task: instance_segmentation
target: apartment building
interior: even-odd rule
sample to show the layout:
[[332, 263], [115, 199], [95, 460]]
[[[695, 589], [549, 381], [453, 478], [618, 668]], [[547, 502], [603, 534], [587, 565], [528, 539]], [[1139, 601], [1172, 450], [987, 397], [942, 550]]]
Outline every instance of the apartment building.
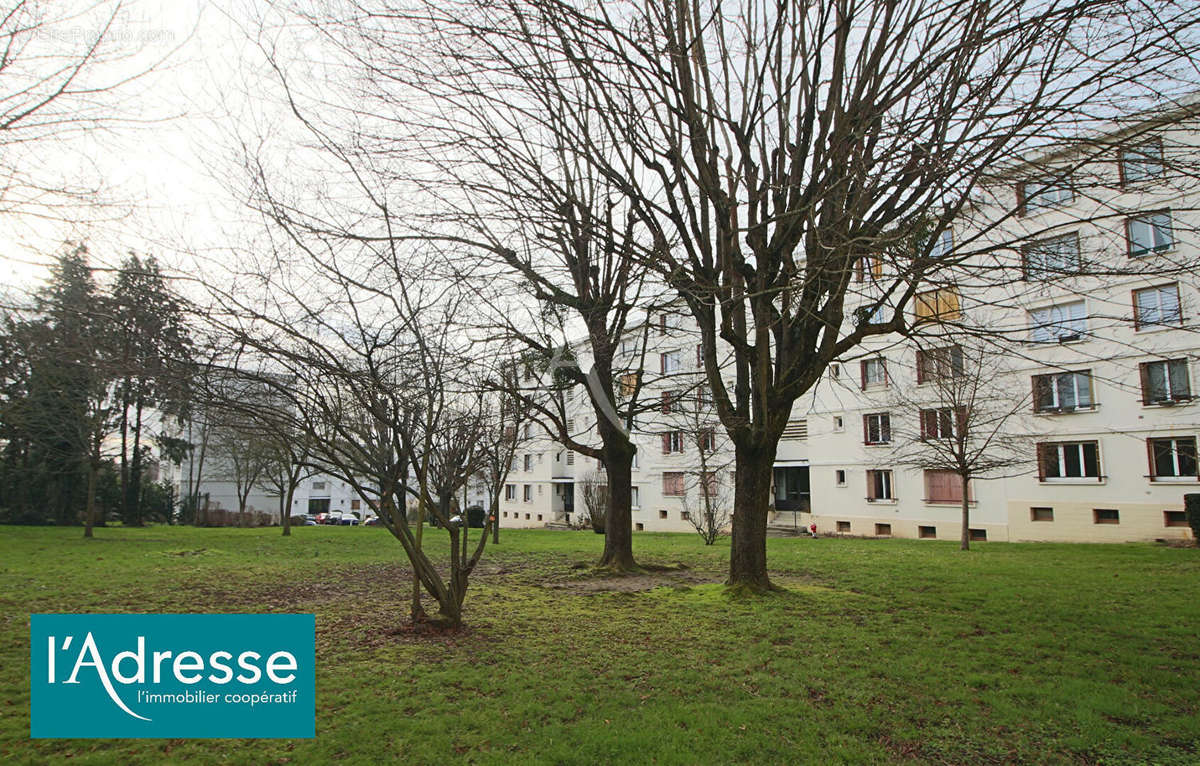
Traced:
[[[1196, 106], [1128, 122], [1064, 150], [1047, 151], [1013, 164], [932, 244], [933, 253], [971, 252], [965, 268], [918, 294], [907, 310], [944, 336], [920, 344], [889, 336], [875, 337], [852, 357], [835, 362], [818, 385], [796, 403], [776, 456], [772, 525], [803, 527], [815, 522], [822, 533], [957, 540], [961, 530], [961, 484], [949, 473], [902, 463], [899, 441], [943, 438], [955, 428], [955, 418], [937, 397], [937, 376], [962, 374], [970, 354], [956, 339], [954, 327], [989, 328], [996, 361], [987, 384], [1015, 404], [1005, 431], [1025, 458], [968, 486], [971, 539], [1010, 541], [1121, 541], [1187, 538], [1182, 495], [1200, 491], [1197, 467], [1200, 407], [1196, 393], [1200, 344], [1200, 275], [1188, 267], [1200, 261], [1200, 118]], [[732, 504], [733, 458], [706, 395], [694, 326], [683, 310], [659, 314], [631, 331], [621, 353], [657, 373], [639, 394], [655, 404], [635, 428], [634, 523], [638, 531], [689, 531], [701, 491]], [[579, 505], [579, 481], [598, 470], [594, 460], [570, 453], [531, 425], [501, 502], [502, 526], [536, 526], [569, 520]], [[851, 307], [870, 317], [890, 310], [882, 296], [889, 264], [868, 258], [858, 270]], [[595, 418], [585, 398], [574, 398], [574, 427], [585, 435]]]

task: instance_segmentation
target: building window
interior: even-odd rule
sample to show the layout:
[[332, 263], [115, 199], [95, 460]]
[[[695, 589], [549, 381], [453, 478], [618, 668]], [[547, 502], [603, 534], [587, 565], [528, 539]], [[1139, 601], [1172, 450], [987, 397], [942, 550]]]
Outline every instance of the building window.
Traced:
[[1199, 479], [1197, 471], [1197, 445], [1195, 436], [1186, 437], [1155, 438], [1147, 440], [1151, 480], [1172, 479]]
[[664, 472], [662, 475], [662, 494], [668, 496], [681, 496], [685, 494], [684, 475], [682, 472]]
[[875, 523], [875, 536], [891, 536], [891, 525], [887, 523]]
[[965, 407], [956, 408], [944, 407], [940, 408], [921, 409], [920, 413], [921, 433], [922, 439], [950, 439], [955, 437], [958, 429], [965, 422]]
[[1156, 138], [1135, 145], [1123, 147], [1120, 153], [1120, 169], [1121, 183], [1127, 185], [1161, 177], [1164, 171], [1163, 152], [1161, 140]]
[[313, 482], [312, 487], [313, 491], [320, 491], [326, 489], [326, 482], [322, 481], [320, 482]]
[[697, 404], [699, 409], [703, 409], [712, 406], [712, 399], [710, 390], [707, 384], [702, 384], [697, 387]]
[[361, 501], [358, 499], [351, 499], [351, 510], [361, 510]]
[[1054, 510], [1050, 507], [1031, 507], [1030, 514], [1032, 522], [1054, 522]]
[[1093, 509], [1094, 524], [1120, 524], [1119, 510], [1115, 509]]
[[961, 318], [961, 305], [959, 295], [956, 289], [947, 287], [921, 293], [915, 295], [915, 317], [918, 322], [927, 321], [955, 321]]
[[832, 363], [829, 367], [829, 374], [832, 379], [837, 379], [840, 377], [841, 367], [840, 363]]
[[835, 482], [836, 486], [841, 487], [845, 487], [847, 483], [846, 476], [846, 471], [843, 469], [836, 469], [835, 472]]
[[531, 514], [530, 513], [526, 513], [525, 516], [525, 520], [530, 520], [531, 516]]
[[1191, 399], [1189, 373], [1186, 359], [1177, 359], [1143, 363], [1139, 365], [1141, 382], [1143, 404], [1170, 404]]
[[661, 412], [664, 414], [671, 414], [674, 402], [677, 401], [678, 393], [674, 391], [664, 391], [661, 395]]
[[867, 480], [868, 501], [881, 500], [895, 500], [892, 470], [868, 470], [866, 474]]
[[640, 522], [636, 522], [638, 523], [635, 523], [635, 531], [644, 531], [644, 523]]
[[1166, 211], [1155, 211], [1128, 218], [1126, 224], [1128, 254], [1133, 257], [1144, 255], [1148, 253], [1170, 249], [1173, 245], [1173, 233], [1170, 213]]
[[639, 487], [635, 486], [631, 486], [631, 508], [640, 508], [640, 496]]
[[798, 441], [802, 441], [807, 440], [808, 434], [807, 419], [794, 419], [788, 421], [781, 434], [781, 440]]
[[1185, 527], [1189, 526], [1187, 520], [1185, 511], [1169, 511], [1164, 511], [1164, 527]]
[[542, 484], [537, 485], [537, 493], [539, 497], [543, 494], [543, 490], [544, 488]]
[[838, 415], [833, 417], [833, 432], [842, 432], [844, 429], [844, 416]]
[[516, 499], [516, 486], [512, 484], [505, 484], [505, 501], [512, 501]]
[[662, 454], [682, 453], [684, 450], [684, 435], [682, 431], [672, 431], [661, 434], [662, 444]]
[[1030, 340], [1034, 342], [1063, 342], [1079, 340], [1086, 331], [1086, 310], [1084, 301], [1076, 301], [1068, 303], [1055, 305], [1029, 311], [1030, 328]]
[[836, 528], [838, 533], [851, 533], [851, 522], [842, 520], [836, 521]]
[[528, 423], [524, 425], [524, 436], [527, 440], [532, 437], [532, 424]]
[[861, 360], [860, 366], [862, 389], [874, 386], [883, 386], [887, 384], [886, 362], [884, 358], [878, 357], [876, 358]]
[[[924, 470], [924, 479], [927, 503], [962, 503], [962, 481], [960, 476], [953, 471], [941, 470]], [[968, 491], [968, 500], [971, 495]]]
[[1178, 284], [1172, 284], [1133, 290], [1133, 301], [1135, 329], [1140, 329], [1182, 324], [1182, 316]]
[[532, 454], [525, 454], [523, 458], [523, 469], [526, 473], [532, 471]]
[[566, 465], [570, 466], [574, 465], [575, 459], [575, 452], [568, 450], [566, 456]]
[[625, 397], [631, 396], [637, 389], [640, 382], [640, 373], [633, 372], [620, 375], [618, 379], [620, 394]]
[[917, 380], [918, 384], [934, 380], [952, 379], [961, 377], [965, 370], [963, 350], [959, 345], [933, 349], [917, 349]]
[[1079, 240], [1077, 233], [1071, 233], [1028, 243], [1022, 247], [1022, 260], [1025, 280], [1033, 280], [1068, 274], [1078, 274], [1083, 270]]
[[532, 486], [526, 483], [523, 487], [523, 502], [532, 502]]
[[857, 282], [862, 282], [869, 277], [872, 281], [880, 279], [883, 275], [883, 260], [875, 256], [863, 256], [856, 261], [855, 272], [855, 278]]
[[987, 541], [987, 532], [983, 529], [968, 529], [968, 536], [970, 541]]
[[891, 440], [890, 417], [889, 413], [871, 413], [863, 416], [864, 444], [871, 445], [889, 444]]
[[933, 260], [939, 260], [947, 258], [953, 254], [954, 248], [953, 232], [949, 229], [945, 229], [933, 239], [932, 243], [926, 242], [926, 244], [929, 248], [929, 258]]
[[920, 539], [936, 539], [937, 536], [936, 531], [936, 527], [932, 526], [918, 526], [918, 535]]
[[709, 428], [705, 428], [700, 431], [698, 435], [697, 442], [699, 451], [703, 453], [712, 453], [715, 449], [715, 433], [713, 429]]
[[1048, 177], [1028, 182], [1022, 183], [1018, 190], [1019, 205], [1025, 215], [1041, 210], [1069, 204], [1074, 198], [1073, 192], [1069, 178]]
[[539, 521], [543, 521], [543, 516], [542, 514], [538, 514], [537, 516], [537, 520]]
[[1037, 445], [1040, 477], [1042, 480], [1088, 478], [1101, 479], [1098, 446], [1098, 442], [1094, 441], [1084, 442], [1061, 442], [1041, 443]]
[[637, 338], [632, 337], [621, 338], [620, 347], [620, 353], [623, 355], [630, 355], [636, 352], [637, 348]]
[[659, 510], [659, 517], [662, 521], [668, 519], [669, 515], [668, 511], [664, 510]]
[[1094, 405], [1091, 370], [1038, 375], [1032, 378], [1033, 384], [1034, 411], [1039, 413], [1050, 412], [1068, 412], [1080, 409], [1091, 409]]
[[670, 374], [680, 371], [682, 367], [678, 352], [665, 352], [660, 355], [660, 372], [664, 374]]

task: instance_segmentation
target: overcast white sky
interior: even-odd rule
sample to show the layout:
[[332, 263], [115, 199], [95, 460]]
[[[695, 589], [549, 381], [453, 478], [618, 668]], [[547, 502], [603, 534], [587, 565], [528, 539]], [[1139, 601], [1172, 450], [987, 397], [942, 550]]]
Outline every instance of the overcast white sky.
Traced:
[[[86, 213], [91, 220], [84, 223], [49, 222], [28, 216], [12, 216], [0, 223], [0, 264], [7, 284], [21, 287], [45, 275], [44, 266], [66, 240], [87, 241], [96, 265], [113, 265], [131, 250], [156, 255], [172, 268], [191, 271], [193, 253], [203, 256], [220, 249], [236, 227], [237, 201], [216, 178], [229, 163], [220, 146], [228, 138], [227, 117], [231, 112], [252, 121], [259, 105], [254, 96], [257, 78], [255, 49], [238, 28], [253, 15], [254, 3], [237, 7], [236, 0], [132, 0], [120, 4], [120, 14], [109, 35], [112, 53], [122, 58], [93, 72], [98, 79], [107, 82], [154, 68], [118, 91], [110, 114], [119, 122], [109, 129], [62, 139], [40, 154], [44, 160], [83, 180], [99, 177], [108, 185], [106, 200], [114, 204]], [[94, 24], [116, 4], [81, 2], [82, 15], [59, 22], [53, 35], [42, 41], [62, 52], [93, 35]]]

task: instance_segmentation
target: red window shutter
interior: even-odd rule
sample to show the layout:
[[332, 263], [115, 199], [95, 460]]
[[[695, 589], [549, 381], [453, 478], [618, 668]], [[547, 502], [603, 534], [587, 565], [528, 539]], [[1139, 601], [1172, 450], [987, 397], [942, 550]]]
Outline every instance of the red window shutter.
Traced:
[[1140, 315], [1137, 298], [1139, 290], [1131, 290], [1131, 298], [1133, 309], [1133, 317], [1135, 330], [1140, 330]]
[[1145, 404], [1150, 401], [1150, 384], [1149, 363], [1141, 363], [1139, 366], [1139, 371], [1142, 394], [1142, 403]]
[[865, 390], [867, 386], [867, 360], [860, 361], [860, 366], [861, 388]]
[[661, 395], [661, 412], [668, 415], [671, 411], [671, 392], [663, 392]]
[[1147, 439], [1146, 442], [1149, 468], [1148, 475], [1153, 479], [1156, 475], [1156, 469], [1154, 455], [1154, 439]]
[[667, 355], [664, 353], [660, 353], [660, 373], [665, 374], [666, 372], [666, 361]]
[[863, 440], [864, 444], [870, 444], [869, 421], [869, 415], [862, 415], [863, 427]]
[[1045, 480], [1047, 473], [1047, 466], [1052, 445], [1048, 444], [1038, 444], [1036, 448], [1037, 450], [1037, 460], [1039, 480]]
[[662, 454], [670, 454], [670, 434], [665, 432], [662, 436]]
[[1019, 216], [1024, 216], [1026, 213], [1026, 203], [1024, 191], [1024, 182], [1018, 182], [1016, 186], [1016, 190], [1017, 212]]
[[916, 376], [918, 385], [925, 382], [926, 375], [925, 375], [928, 358], [927, 353], [923, 350], [918, 349], [917, 352]]
[[964, 404], [956, 408], [956, 435], [961, 437], [967, 433], [968, 421], [968, 409]]

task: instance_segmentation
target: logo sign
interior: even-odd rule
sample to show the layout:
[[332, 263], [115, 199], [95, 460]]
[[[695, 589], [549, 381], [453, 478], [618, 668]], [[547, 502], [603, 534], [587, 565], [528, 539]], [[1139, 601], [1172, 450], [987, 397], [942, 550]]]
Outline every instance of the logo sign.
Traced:
[[79, 615], [39, 614], [31, 616], [31, 736], [35, 738], [161, 737], [180, 738], [312, 738], [315, 733], [315, 621], [313, 615], [284, 614]]

